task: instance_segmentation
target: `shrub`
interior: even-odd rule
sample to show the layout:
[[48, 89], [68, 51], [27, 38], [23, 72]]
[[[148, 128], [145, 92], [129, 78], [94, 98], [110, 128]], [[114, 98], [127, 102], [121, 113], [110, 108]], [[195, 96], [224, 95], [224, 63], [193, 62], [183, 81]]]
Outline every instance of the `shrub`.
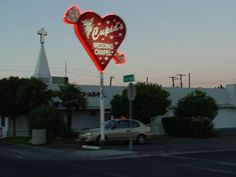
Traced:
[[195, 91], [189, 94], [178, 101], [177, 106], [175, 110], [175, 116], [177, 117], [168, 118], [164, 118], [162, 122], [165, 130], [169, 135], [176, 136], [201, 137], [208, 137], [214, 135], [213, 124], [213, 120], [214, 118], [217, 114], [218, 109], [219, 109], [215, 101], [212, 97], [206, 95], [206, 93], [199, 90], [195, 90]]
[[179, 132], [181, 131], [180, 126], [179, 127], [180, 122], [176, 120], [176, 117], [165, 117], [161, 119], [163, 120], [162, 121], [163, 127], [166, 133], [171, 136], [180, 136], [181, 133]]
[[171, 135], [172, 136], [177, 136], [192, 137], [203, 138], [215, 135], [213, 129], [213, 124], [211, 119], [204, 117], [166, 117], [162, 119], [162, 121], [163, 127], [167, 134]]
[[215, 101], [212, 97], [206, 95], [206, 93], [199, 90], [195, 90], [195, 91], [189, 94], [178, 101], [177, 106], [175, 110], [175, 116], [180, 117], [193, 117], [197, 116], [204, 117], [209, 117], [212, 121], [217, 114], [218, 109], [219, 109]]
[[65, 122], [62, 116], [58, 110], [51, 106], [44, 105], [33, 109], [29, 114], [28, 119], [30, 133], [32, 129], [46, 129], [47, 137], [48, 138], [62, 137], [67, 135], [66, 123]]
[[190, 125], [191, 131], [189, 132], [191, 132], [190, 136], [202, 138], [207, 137], [213, 136], [214, 134], [213, 125], [212, 120], [206, 117], [191, 117]]

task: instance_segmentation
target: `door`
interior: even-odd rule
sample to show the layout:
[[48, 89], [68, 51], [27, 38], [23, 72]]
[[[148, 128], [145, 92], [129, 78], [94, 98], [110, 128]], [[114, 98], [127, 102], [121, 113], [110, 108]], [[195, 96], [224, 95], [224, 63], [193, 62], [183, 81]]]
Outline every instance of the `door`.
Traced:
[[129, 130], [130, 132], [129, 121], [127, 120], [120, 120], [116, 122], [112, 128], [107, 131], [108, 142], [109, 141], [128, 141], [129, 139]]

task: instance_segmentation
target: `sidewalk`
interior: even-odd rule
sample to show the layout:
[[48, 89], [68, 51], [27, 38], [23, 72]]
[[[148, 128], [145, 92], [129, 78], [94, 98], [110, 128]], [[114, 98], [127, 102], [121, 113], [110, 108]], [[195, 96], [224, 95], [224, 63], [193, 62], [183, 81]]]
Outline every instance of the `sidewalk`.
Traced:
[[104, 148], [97, 150], [82, 149], [78, 144], [66, 145], [53, 145], [55, 146], [48, 145], [42, 146], [22, 145], [4, 144], [0, 142], [0, 154], [7, 155], [11, 157], [20, 159], [37, 160], [97, 160], [113, 158], [120, 158], [133, 157], [146, 156], [168, 154], [188, 153], [195, 152], [210, 151], [214, 150], [218, 151], [225, 150], [236, 150], [236, 136], [224, 136], [204, 139], [188, 138], [161, 137], [152, 141], [145, 145], [133, 145], [133, 151], [128, 151], [128, 144], [122, 144], [106, 145]]

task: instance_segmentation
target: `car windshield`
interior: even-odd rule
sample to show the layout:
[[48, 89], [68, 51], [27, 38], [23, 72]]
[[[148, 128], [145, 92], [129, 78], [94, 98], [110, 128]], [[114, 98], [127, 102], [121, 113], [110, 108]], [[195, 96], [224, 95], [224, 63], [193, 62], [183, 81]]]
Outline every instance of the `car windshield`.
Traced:
[[117, 121], [113, 120], [109, 120], [105, 122], [105, 129], [111, 129], [114, 125], [114, 123], [115, 125]]

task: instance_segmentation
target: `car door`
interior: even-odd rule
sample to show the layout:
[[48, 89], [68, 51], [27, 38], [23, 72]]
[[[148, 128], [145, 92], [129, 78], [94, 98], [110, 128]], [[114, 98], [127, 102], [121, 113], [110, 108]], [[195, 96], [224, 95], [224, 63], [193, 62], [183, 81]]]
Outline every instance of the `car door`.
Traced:
[[120, 120], [118, 125], [117, 128], [118, 126], [117, 131], [117, 140], [122, 141], [127, 141], [129, 140], [130, 124], [129, 120]]
[[134, 120], [132, 120], [132, 138], [134, 141], [141, 132], [140, 131], [140, 123]]
[[115, 123], [113, 127], [109, 130], [108, 141], [127, 141], [129, 138], [129, 121], [127, 120], [120, 120]]

